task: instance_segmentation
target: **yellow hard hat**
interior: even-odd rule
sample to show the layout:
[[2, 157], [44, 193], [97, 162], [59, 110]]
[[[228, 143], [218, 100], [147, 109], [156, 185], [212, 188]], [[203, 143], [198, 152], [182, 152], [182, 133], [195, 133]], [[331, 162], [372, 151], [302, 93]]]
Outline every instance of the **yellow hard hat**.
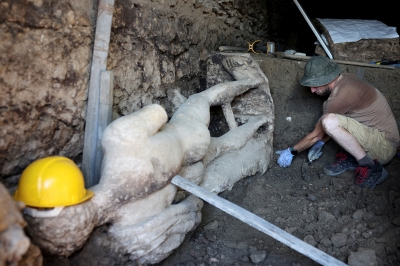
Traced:
[[84, 179], [82, 173], [76, 164], [71, 160], [65, 157], [59, 156], [51, 156], [34, 161], [26, 168], [21, 175], [17, 189], [13, 196], [15, 200], [23, 202], [26, 206], [36, 207], [49, 208], [79, 204], [90, 198], [95, 194], [91, 191], [84, 188]]

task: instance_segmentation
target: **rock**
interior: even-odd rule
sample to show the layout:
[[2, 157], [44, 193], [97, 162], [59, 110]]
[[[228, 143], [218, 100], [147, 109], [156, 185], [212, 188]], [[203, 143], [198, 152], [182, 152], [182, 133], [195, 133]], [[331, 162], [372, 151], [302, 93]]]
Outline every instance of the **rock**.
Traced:
[[209, 242], [205, 237], [201, 236], [199, 236], [198, 241], [201, 243], [208, 244]]
[[358, 221], [362, 220], [364, 214], [364, 210], [357, 210], [353, 215], [352, 217], [353, 219]]
[[205, 226], [204, 229], [209, 230], [214, 230], [218, 228], [218, 226], [219, 222], [216, 220], [213, 221]]
[[258, 250], [256, 246], [249, 246], [248, 248], [250, 253], [252, 253]]
[[307, 162], [306, 162], [302, 164], [301, 171], [302, 174], [306, 173], [309, 169], [309, 166]]
[[194, 6], [196, 9], [202, 7], [203, 5], [203, 1], [201, 0], [195, 0]]
[[206, 231], [205, 233], [205, 237], [208, 241], [215, 242], [217, 240], [217, 236], [212, 232], [210, 231]]
[[304, 229], [308, 232], [310, 232], [314, 230], [315, 228], [315, 224], [313, 223], [309, 223], [305, 225]]
[[249, 258], [247, 254], [242, 255], [240, 256], [240, 260], [244, 262], [248, 262], [249, 260]]
[[318, 244], [317, 247], [318, 249], [326, 253], [327, 250], [325, 246], [321, 244]]
[[335, 220], [336, 219], [334, 215], [326, 211], [320, 211], [318, 215], [318, 221], [323, 223], [327, 222], [331, 220]]
[[315, 247], [315, 245], [316, 247], [318, 243], [317, 243], [312, 235], [307, 235], [303, 240], [307, 243]]
[[300, 227], [286, 227], [284, 230], [290, 234], [294, 234], [292, 233], [294, 232]]
[[192, 257], [197, 258], [199, 258], [205, 256], [206, 252], [205, 250], [200, 248], [198, 249], [192, 248], [194, 249], [190, 249], [189, 253]]
[[378, 264], [377, 259], [375, 253], [375, 251], [370, 249], [365, 249], [355, 252], [350, 252], [350, 255], [348, 259], [348, 265], [351, 266], [377, 266]]
[[398, 234], [398, 228], [394, 228], [396, 229], [391, 229], [386, 231], [381, 237], [376, 239], [375, 241], [378, 243], [389, 243], [393, 241], [396, 237], [396, 234]]
[[317, 197], [315, 195], [311, 194], [309, 195], [307, 195], [307, 199], [313, 202], [316, 202], [317, 201]]
[[347, 244], [347, 234], [343, 233], [337, 233], [331, 237], [332, 244], [337, 248], [344, 246]]
[[255, 264], [258, 264], [262, 262], [266, 259], [267, 255], [266, 251], [264, 250], [257, 250], [259, 251], [255, 251], [251, 253], [250, 257], [251, 261]]
[[286, 220], [285, 219], [281, 217], [277, 217], [275, 220], [275, 223], [279, 223], [277, 224], [281, 223], [281, 224], [285, 223]]
[[372, 232], [373, 231], [369, 231], [362, 233], [362, 234], [365, 239], [368, 239], [370, 236], [371, 238]]
[[365, 212], [362, 217], [363, 220], [366, 221], [373, 221], [377, 219], [375, 215], [371, 212]]
[[[386, 245], [382, 243], [374, 243], [370, 245], [369, 248], [375, 251], [376, 256], [380, 258], [384, 258], [386, 255]], [[381, 263], [380, 265], [382, 265]]]
[[320, 242], [322, 245], [326, 247], [330, 247], [332, 244], [332, 243], [328, 238], [324, 237], [325, 238], [322, 238]]

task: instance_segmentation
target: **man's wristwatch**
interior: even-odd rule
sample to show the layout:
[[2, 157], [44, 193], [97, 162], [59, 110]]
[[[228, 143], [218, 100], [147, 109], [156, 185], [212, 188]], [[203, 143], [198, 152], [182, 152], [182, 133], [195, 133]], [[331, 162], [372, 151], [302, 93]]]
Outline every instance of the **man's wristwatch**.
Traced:
[[298, 153], [298, 151], [294, 150], [294, 147], [290, 147], [289, 149], [292, 155], [297, 155]]

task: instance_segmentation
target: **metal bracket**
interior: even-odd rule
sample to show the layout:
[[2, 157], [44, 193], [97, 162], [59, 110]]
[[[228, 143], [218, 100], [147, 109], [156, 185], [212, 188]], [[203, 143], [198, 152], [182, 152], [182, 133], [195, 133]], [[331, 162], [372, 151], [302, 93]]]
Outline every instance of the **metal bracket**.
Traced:
[[254, 45], [259, 42], [261, 41], [259, 40], [257, 40], [252, 43], [250, 44], [248, 41], [248, 48], [247, 52], [251, 51], [252, 52], [255, 54], [261, 54], [254, 51]]

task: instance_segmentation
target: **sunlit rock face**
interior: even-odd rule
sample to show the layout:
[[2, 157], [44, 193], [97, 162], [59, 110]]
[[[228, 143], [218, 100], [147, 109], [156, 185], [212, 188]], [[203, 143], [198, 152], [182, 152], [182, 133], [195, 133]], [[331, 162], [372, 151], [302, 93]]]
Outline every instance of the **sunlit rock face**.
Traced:
[[[165, 110], [160, 105], [152, 104], [112, 122], [103, 133], [102, 146], [104, 155], [100, 183], [90, 189], [96, 194], [91, 199], [78, 205], [65, 207], [57, 217], [39, 218], [26, 215], [29, 236], [47, 253], [59, 256], [70, 257], [76, 266], [90, 256], [90, 260], [103, 261], [108, 257], [119, 258], [112, 264], [118, 264], [133, 261], [140, 264], [156, 263], [165, 258], [182, 243], [187, 233], [194, 229], [201, 222], [201, 210], [203, 202], [193, 195], [174, 203], [174, 199], [178, 188], [169, 182], [175, 175], [179, 174], [215, 193], [231, 188], [238, 180], [256, 173], [266, 171], [271, 156], [272, 146], [272, 134], [274, 126], [273, 113], [273, 103], [271, 98], [267, 79], [253, 59], [247, 54], [219, 54], [216, 60], [221, 71], [225, 71], [232, 77], [232, 81], [217, 84], [202, 92], [176, 102], [177, 110], [169, 121]], [[221, 106], [230, 130], [219, 137], [211, 137], [209, 130], [210, 106]]]

